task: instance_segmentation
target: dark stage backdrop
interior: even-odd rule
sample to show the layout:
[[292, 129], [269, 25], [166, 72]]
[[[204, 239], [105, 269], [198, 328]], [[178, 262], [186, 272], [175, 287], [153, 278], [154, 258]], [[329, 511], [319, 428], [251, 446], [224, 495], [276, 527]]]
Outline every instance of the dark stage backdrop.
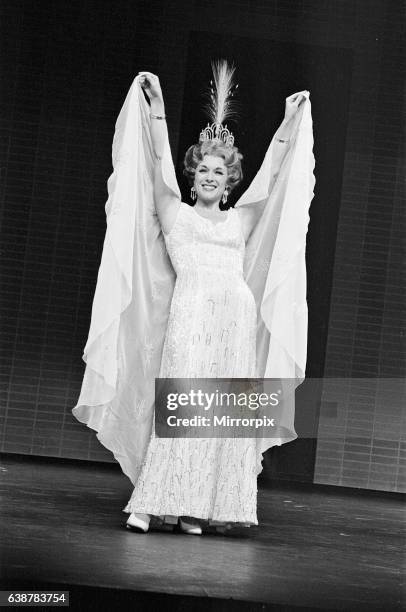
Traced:
[[246, 185], [262, 159], [269, 140], [283, 116], [284, 97], [298, 89], [310, 89], [313, 109], [317, 182], [308, 237], [309, 335], [308, 376], [368, 377], [377, 381], [360, 396], [347, 395], [343, 406], [344, 424], [333, 441], [325, 421], [327, 405], [321, 404], [318, 442], [297, 441], [269, 453], [264, 476], [384, 490], [405, 490], [405, 440], [400, 406], [385, 406], [378, 377], [405, 377], [403, 261], [404, 112], [403, 93], [405, 67], [404, 4], [382, 0], [303, 1], [179, 0], [171, 4], [156, 0], [77, 0], [63, 1], [5, 0], [1, 3], [0, 150], [2, 356], [1, 361], [0, 449], [6, 452], [107, 461], [113, 460], [90, 431], [73, 419], [70, 412], [78, 396], [84, 368], [81, 356], [89, 328], [90, 312], [105, 231], [106, 182], [111, 170], [111, 145], [116, 118], [135, 73], [144, 69], [159, 73], [164, 89], [173, 154], [180, 163], [185, 147], [195, 140], [205, 120], [199, 113], [201, 85], [210, 78], [210, 59], [223, 55], [238, 62], [243, 115], [235, 136], [246, 158]]

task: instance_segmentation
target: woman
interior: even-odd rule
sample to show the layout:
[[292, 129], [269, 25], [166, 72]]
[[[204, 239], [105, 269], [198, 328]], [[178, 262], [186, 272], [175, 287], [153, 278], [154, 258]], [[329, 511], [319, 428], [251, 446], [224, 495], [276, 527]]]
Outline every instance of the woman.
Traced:
[[[269, 199], [279, 220], [288, 208], [285, 204], [292, 196], [283, 185], [277, 189], [275, 183], [289, 151], [289, 142], [298, 126], [298, 111], [308, 92], [286, 98], [285, 117], [272, 142], [272, 149], [252, 185], [238, 207], [222, 211], [219, 203], [226, 204], [229, 193], [242, 179], [241, 155], [233, 144], [233, 136], [224, 127], [224, 105], [215, 109], [212, 129], [203, 130], [199, 143], [189, 148], [185, 158], [185, 173], [192, 186], [193, 208], [181, 201], [171, 163], [163, 99], [158, 76], [143, 71], [135, 81], [149, 97], [149, 130], [145, 130], [144, 101], [139, 101], [141, 112], [127, 112], [122, 123], [118, 121], [115, 139], [119, 141], [119, 152], [109, 190], [110, 218], [118, 207], [114, 194], [125, 183], [128, 195], [132, 192], [119, 165], [128, 160], [132, 139], [125, 140], [125, 134], [137, 129], [136, 143], [149, 136], [134, 156], [133, 175], [149, 165], [148, 156], [152, 157], [153, 177], [144, 187], [139, 199], [146, 209], [152, 193], [154, 208], [174, 273], [172, 292], [166, 306], [155, 307], [155, 322], [161, 322], [160, 312], [167, 311], [161, 348], [155, 352], [161, 358], [155, 376], [161, 378], [252, 378], [269, 374], [269, 357], [286, 344], [263, 328], [261, 335], [256, 313], [260, 306], [260, 325], [267, 321], [261, 309], [268, 292], [264, 278], [251, 289], [244, 278], [247, 245], [258, 236], [258, 220], [264, 220], [264, 228], [271, 228], [264, 211]], [[256, 478], [261, 468], [259, 457], [265, 448], [295, 438], [293, 422], [285, 426], [290, 435], [263, 443], [258, 452], [258, 440], [247, 438], [208, 438], [200, 439], [156, 438], [151, 425], [151, 410], [146, 410], [138, 421], [137, 435], [142, 437], [144, 446], [136, 475], [133, 479], [134, 491], [124, 511], [131, 514], [126, 526], [146, 533], [152, 515], [168, 523], [179, 522], [181, 531], [200, 536], [202, 521], [214, 524], [219, 531], [226, 534], [231, 526], [256, 524]], [[132, 296], [115, 310], [121, 314], [117, 324], [105, 328], [116, 332], [89, 334], [87, 358], [99, 338], [114, 337], [118, 346], [116, 379], [108, 374], [109, 360], [100, 360], [100, 345], [94, 353], [98, 355], [88, 367], [75, 416], [99, 432], [99, 439], [112, 450], [127, 474], [130, 439], [125, 440], [123, 410], [129, 425], [133, 397], [150, 398], [150, 389], [125, 394], [141, 371], [129, 365], [137, 363], [128, 349], [128, 336], [136, 337], [125, 318], [132, 312], [133, 329], [136, 324], [134, 316], [144, 317], [139, 308], [131, 310]], [[230, 93], [232, 73], [224, 63], [214, 67], [217, 101]], [[109, 243], [114, 244], [114, 239], [106, 239], [98, 284], [103, 287], [103, 270], [107, 269]], [[131, 266], [137, 258], [142, 261], [142, 251], [136, 241], [125, 252], [132, 251]], [[290, 173], [295, 170], [295, 159], [304, 147], [296, 143], [295, 154], [289, 159]], [[296, 366], [299, 360], [286, 349], [282, 358]], [[277, 290], [274, 313], [276, 320], [281, 310]], [[275, 242], [275, 251], [284, 225], [280, 221]], [[265, 239], [255, 241], [266, 246], [272, 241], [269, 231]], [[149, 253], [144, 268], [160, 256]], [[96, 288], [92, 322], [98, 315]], [[257, 263], [265, 251], [258, 251], [250, 260]], [[136, 278], [153, 276], [138, 268]], [[274, 376], [290, 376], [291, 369], [286, 368]], [[116, 242], [115, 259], [120, 259], [121, 244]], [[135, 222], [141, 240], [143, 224]], [[304, 367], [299, 368], [292, 376], [303, 376]], [[137, 183], [145, 182], [145, 173], [140, 172]], [[161, 273], [161, 297], [166, 292]], [[127, 228], [121, 225], [120, 240]], [[262, 275], [254, 272], [250, 277], [257, 279]], [[269, 197], [274, 191], [277, 195], [274, 202]], [[103, 330], [103, 322], [93, 325]], [[128, 284], [134, 283], [134, 273]], [[100, 375], [104, 386], [101, 392]], [[117, 322], [117, 315], [109, 319]]]

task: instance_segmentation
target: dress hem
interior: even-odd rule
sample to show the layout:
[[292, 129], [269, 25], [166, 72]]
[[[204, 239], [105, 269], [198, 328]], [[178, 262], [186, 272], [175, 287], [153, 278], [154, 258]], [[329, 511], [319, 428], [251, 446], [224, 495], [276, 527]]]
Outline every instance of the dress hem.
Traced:
[[227, 525], [249, 527], [258, 525], [258, 520], [244, 520], [225, 518], [218, 518], [214, 519], [213, 517], [205, 516], [199, 516], [200, 512], [181, 511], [176, 515], [172, 515], [155, 510], [137, 509], [138, 510], [130, 509], [126, 506], [122, 511], [127, 514], [136, 513], [148, 514], [157, 519], [164, 524], [175, 524], [178, 522], [178, 518], [182, 516], [187, 517], [192, 517], [203, 523], [213, 526], [222, 526]]

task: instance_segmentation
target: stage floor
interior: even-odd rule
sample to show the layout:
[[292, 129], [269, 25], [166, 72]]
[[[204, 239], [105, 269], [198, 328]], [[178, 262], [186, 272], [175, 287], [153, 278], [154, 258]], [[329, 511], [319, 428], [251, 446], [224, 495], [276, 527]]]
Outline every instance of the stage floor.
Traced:
[[401, 495], [334, 488], [276, 483], [258, 491], [258, 527], [250, 528], [248, 538], [225, 538], [219, 535], [191, 536], [154, 531], [140, 535], [123, 528], [127, 515], [122, 511], [132, 491], [131, 483], [115, 465], [6, 456], [0, 461], [1, 499], [1, 588], [39, 588], [46, 585], [57, 585], [71, 592], [71, 609], [114, 609], [233, 610], [292, 610], [296, 609], [367, 610], [400, 610], [402, 597], [401, 572], [404, 567], [404, 513]]

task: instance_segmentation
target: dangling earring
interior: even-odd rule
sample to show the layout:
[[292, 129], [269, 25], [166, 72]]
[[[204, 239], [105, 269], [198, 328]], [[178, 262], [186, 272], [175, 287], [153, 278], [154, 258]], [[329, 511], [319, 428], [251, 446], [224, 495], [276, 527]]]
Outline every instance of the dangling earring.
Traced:
[[223, 193], [222, 199], [222, 203], [225, 204], [226, 204], [228, 196], [228, 189], [226, 188]]
[[192, 186], [190, 192], [191, 199], [194, 201], [195, 199], [196, 201], [197, 196], [196, 191], [194, 186]]

